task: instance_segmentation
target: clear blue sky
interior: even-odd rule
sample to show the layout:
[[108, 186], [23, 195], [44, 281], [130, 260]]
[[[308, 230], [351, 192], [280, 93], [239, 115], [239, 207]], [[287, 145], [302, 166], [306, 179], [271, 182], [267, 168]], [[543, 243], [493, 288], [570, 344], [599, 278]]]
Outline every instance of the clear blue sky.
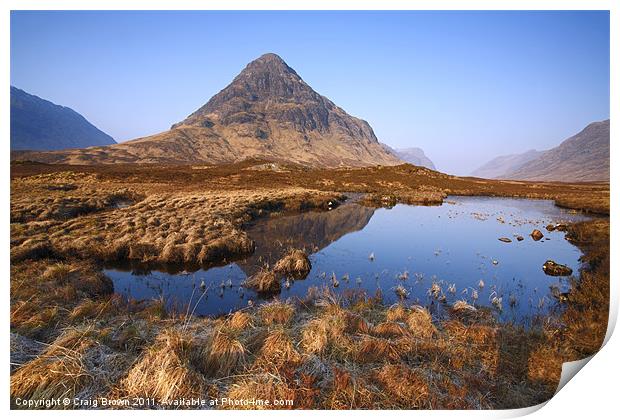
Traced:
[[11, 12], [11, 84], [28, 92], [72, 108], [119, 141], [157, 133], [186, 117], [229, 83], [248, 62], [266, 52], [277, 52], [308, 84], [353, 115], [368, 120], [380, 140], [394, 147], [421, 146], [441, 171], [465, 175], [495, 155], [551, 148], [590, 122], [609, 118], [609, 12], [143, 12]]

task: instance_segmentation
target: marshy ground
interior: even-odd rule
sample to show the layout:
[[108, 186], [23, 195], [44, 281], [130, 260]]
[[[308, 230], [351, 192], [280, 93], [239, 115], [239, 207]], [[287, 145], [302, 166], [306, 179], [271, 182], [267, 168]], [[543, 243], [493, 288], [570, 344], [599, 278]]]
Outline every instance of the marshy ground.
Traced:
[[[217, 166], [59, 166], [24, 162], [11, 165], [11, 398], [16, 408], [16, 399], [88, 398], [147, 398], [142, 406], [178, 408], [179, 398], [293, 400], [281, 408], [514, 408], [534, 405], [551, 397], [558, 383], [562, 362], [587, 357], [599, 349], [607, 328], [609, 293], [609, 218], [609, 185], [507, 182], [454, 177], [411, 165], [357, 169], [317, 170], [259, 162]], [[337, 296], [328, 290], [310, 289], [303, 299], [256, 305], [217, 319], [195, 317], [191, 310], [168, 313], [164, 301], [134, 301], [115, 294], [112, 282], [101, 271], [109, 261], [133, 261], [153, 265], [176, 264], [191, 268], [211, 265], [253, 254], [255, 245], [243, 228], [253, 220], [308, 210], [327, 210], [337, 206], [350, 191], [362, 194], [361, 202], [371, 207], [398, 203], [439, 204], [447, 195], [478, 195], [552, 199], [560, 206], [604, 216], [566, 226], [566, 236], [584, 252], [584, 263], [567, 296], [563, 296], [561, 313], [535, 329], [498, 323], [486, 308], [472, 309], [463, 304], [449, 308], [449, 317], [435, 320], [424, 306], [383, 303], [382, 296], [350, 293]], [[282, 263], [278, 270], [304, 273], [308, 268], [299, 254]]]

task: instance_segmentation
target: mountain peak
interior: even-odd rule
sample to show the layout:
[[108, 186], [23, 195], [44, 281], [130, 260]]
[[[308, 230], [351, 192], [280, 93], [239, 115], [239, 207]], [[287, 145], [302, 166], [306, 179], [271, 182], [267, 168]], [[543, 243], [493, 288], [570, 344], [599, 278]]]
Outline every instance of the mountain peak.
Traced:
[[180, 123], [173, 125], [170, 131], [95, 151], [78, 151], [46, 157], [51, 162], [113, 162], [117, 160], [141, 162], [213, 162], [218, 163], [239, 161], [247, 159], [262, 159], [281, 162], [291, 162], [307, 166], [320, 167], [390, 165], [402, 163], [399, 159], [380, 145], [370, 125], [365, 121], [351, 116], [327, 98], [314, 91], [280, 56], [269, 52], [250, 62], [228, 85]]
[[265, 53], [256, 59], [249, 63], [249, 64], [258, 63], [273, 63], [275, 64], [288, 66], [284, 60], [278, 55], [274, 53]]
[[299, 77], [297, 74], [281, 57], [274, 53], [267, 53], [250, 62], [240, 74], [238, 77], [243, 76], [259, 75], [263, 73], [269, 73], [274, 76], [282, 76], [290, 74], [296, 76], [297, 80]]
[[[297, 125], [305, 125], [309, 123], [311, 128], [317, 128], [324, 129], [328, 123], [326, 120], [328, 111], [335, 107], [329, 100], [321, 96], [305, 83], [297, 73], [279, 56], [273, 53], [267, 53], [250, 62], [233, 80], [230, 84], [213, 97], [203, 106], [179, 124], [175, 124], [173, 128], [183, 125], [210, 127], [216, 122], [228, 126], [232, 124], [251, 123], [263, 118], [267, 114], [274, 112], [279, 113], [279, 120], [291, 120]], [[312, 112], [311, 121], [300, 121], [308, 119], [308, 109], [319, 113]], [[303, 116], [300, 112], [299, 107], [303, 107]]]

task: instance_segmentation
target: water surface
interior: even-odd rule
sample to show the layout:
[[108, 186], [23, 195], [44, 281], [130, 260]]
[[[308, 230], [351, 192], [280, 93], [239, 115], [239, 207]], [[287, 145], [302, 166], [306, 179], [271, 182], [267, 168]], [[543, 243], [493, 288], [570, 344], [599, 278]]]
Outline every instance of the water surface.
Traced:
[[[273, 265], [290, 247], [305, 248], [310, 255], [312, 269], [305, 280], [291, 281], [289, 289], [284, 286], [279, 298], [304, 297], [310, 287], [329, 287], [337, 293], [348, 293], [352, 290], [364, 291], [372, 295], [380, 288], [386, 303], [399, 301], [395, 291], [400, 284], [407, 292], [406, 303], [428, 305], [438, 311], [445, 305], [428, 292], [432, 284], [437, 283], [441, 287], [446, 305], [462, 299], [479, 306], [491, 306], [492, 297], [502, 297], [502, 310], [493, 309], [500, 320], [527, 324], [535, 317], [546, 314], [558, 306], [550, 290], [565, 292], [569, 287], [568, 279], [547, 276], [541, 268], [548, 258], [569, 266], [577, 273], [581, 252], [564, 238], [564, 232], [546, 230], [545, 225], [583, 220], [586, 216], [556, 207], [552, 201], [478, 197], [449, 197], [440, 207], [398, 205], [390, 209], [373, 209], [350, 202], [328, 212], [310, 212], [261, 220], [246, 229], [256, 244], [256, 251], [252, 256], [221, 267], [172, 274], [161, 271], [109, 269], [105, 273], [113, 280], [116, 293], [139, 300], [163, 297], [170, 309], [185, 311], [188, 306], [198, 315], [215, 315], [228, 313], [247, 306], [249, 299], [256, 303], [268, 299], [242, 287], [242, 282], [266, 264]], [[533, 241], [529, 235], [535, 227], [546, 235], [542, 241]], [[208, 287], [204, 296], [199, 286], [203, 282]], [[499, 241], [500, 236], [510, 238], [512, 242], [506, 243]], [[338, 286], [334, 288], [333, 276], [338, 279]], [[523, 236], [523, 241], [516, 241], [517, 234]]]

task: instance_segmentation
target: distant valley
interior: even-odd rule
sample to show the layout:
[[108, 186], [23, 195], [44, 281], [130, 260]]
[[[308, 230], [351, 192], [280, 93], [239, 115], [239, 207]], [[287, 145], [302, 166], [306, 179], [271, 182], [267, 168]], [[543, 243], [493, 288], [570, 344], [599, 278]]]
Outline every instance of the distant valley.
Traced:
[[425, 167], [429, 169], [436, 170], [434, 163], [427, 157], [422, 149], [417, 147], [403, 148], [395, 149], [385, 144], [382, 145], [391, 153], [395, 155], [403, 161], [414, 165], [419, 166]]
[[591, 123], [580, 132], [564, 141], [556, 147], [546, 151], [531, 150], [522, 154], [501, 156], [490, 161], [473, 172], [473, 176], [487, 178], [538, 181], [592, 182], [599, 181], [610, 181], [610, 119], [602, 121]]

